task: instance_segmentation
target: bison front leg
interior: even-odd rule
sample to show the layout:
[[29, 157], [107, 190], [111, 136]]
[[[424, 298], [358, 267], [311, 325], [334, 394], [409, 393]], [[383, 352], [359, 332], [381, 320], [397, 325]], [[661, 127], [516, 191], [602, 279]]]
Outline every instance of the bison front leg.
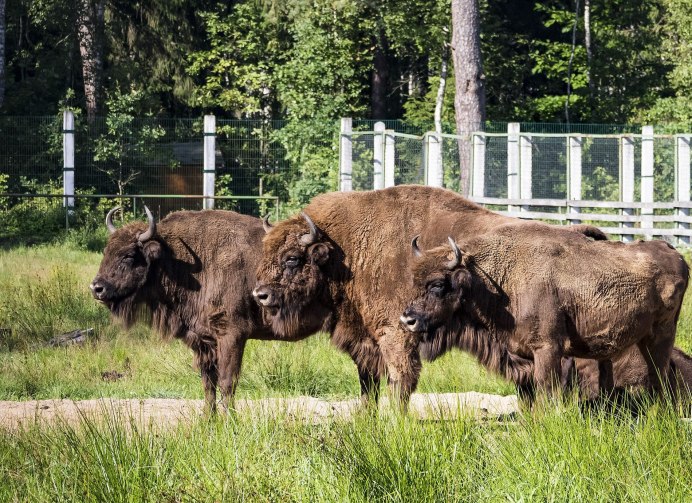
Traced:
[[212, 414], [216, 413], [216, 389], [218, 381], [218, 370], [216, 358], [214, 359], [213, 354], [197, 354], [196, 356], [201, 375], [205, 397], [205, 412]]
[[391, 328], [383, 331], [384, 335], [379, 340], [379, 344], [387, 374], [392, 399], [397, 400], [400, 408], [405, 411], [411, 395], [415, 391], [422, 367], [418, 349], [418, 340], [416, 336], [398, 329]]
[[246, 343], [247, 339], [242, 336], [224, 336], [219, 343], [219, 386], [222, 396], [222, 404], [226, 409], [233, 407], [233, 403], [235, 392], [238, 382]]

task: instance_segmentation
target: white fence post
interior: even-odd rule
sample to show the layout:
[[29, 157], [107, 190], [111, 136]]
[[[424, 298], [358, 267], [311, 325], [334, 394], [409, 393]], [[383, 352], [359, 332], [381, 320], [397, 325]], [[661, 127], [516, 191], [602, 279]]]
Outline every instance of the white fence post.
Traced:
[[[635, 165], [634, 150], [634, 139], [629, 136], [624, 136], [620, 138], [620, 146], [621, 150], [620, 157], [620, 170], [621, 201], [628, 203], [634, 202], [634, 169]], [[634, 212], [632, 208], [625, 208], [622, 213], [626, 216], [633, 216]], [[633, 235], [622, 234], [622, 241], [629, 242], [633, 240]], [[624, 222], [620, 227], [629, 228], [633, 228], [635, 223], [629, 222]]]
[[340, 191], [352, 191], [352, 118], [341, 118], [340, 141]]
[[[519, 177], [520, 161], [519, 135], [520, 131], [520, 123], [508, 123], [507, 138], [507, 195], [508, 199], [520, 199], [520, 181]], [[517, 209], [515, 206], [509, 206], [507, 210], [514, 211]]]
[[[520, 195], [521, 199], [532, 199], [532, 154], [533, 144], [531, 136], [527, 134], [520, 135]], [[529, 211], [531, 207], [525, 205], [521, 207], [521, 211]]]
[[215, 203], [215, 162], [216, 158], [215, 153], [216, 123], [214, 115], [204, 115], [204, 134], [203, 163], [203, 196], [204, 194], [203, 205], [203, 209], [214, 209]]
[[378, 190], [384, 188], [384, 140], [385, 122], [375, 122], [374, 129], [375, 133], [373, 137], [373, 159], [374, 163], [373, 184], [373, 189]]
[[426, 179], [427, 186], [444, 187], [444, 178], [441, 153], [442, 137], [435, 132], [427, 132], [424, 137], [424, 156]]
[[393, 130], [386, 130], [385, 133], [384, 176], [384, 181], [385, 187], [393, 187], [395, 184], [395, 138]]
[[[690, 146], [691, 136], [676, 136], [676, 157], [677, 161], [676, 172], [676, 201], [685, 202], [690, 202]], [[689, 208], [677, 208], [677, 215], [684, 218], [689, 216]], [[681, 244], [690, 244], [690, 236], [679, 236], [677, 241]], [[677, 227], [681, 229], [689, 229], [690, 225], [686, 222], [678, 222]]]
[[[568, 200], [581, 200], [582, 196], [582, 148], [583, 140], [580, 135], [570, 135], [568, 141], [568, 172], [569, 176], [568, 189]], [[580, 208], [570, 207], [569, 210], [572, 213], [581, 213]], [[581, 221], [575, 219], [570, 222], [577, 225]]]
[[[641, 160], [641, 203], [653, 203], [654, 199], [654, 130], [653, 126], [642, 126], [642, 133]], [[653, 223], [651, 217], [654, 209], [642, 207], [641, 212], [641, 227], [648, 229], [653, 228]]]
[[482, 133], [473, 133], [472, 137], [473, 145], [472, 190], [472, 196], [477, 197], [484, 197], [485, 162], [486, 138]]
[[75, 167], [75, 141], [74, 118], [74, 112], [66, 109], [63, 113], [63, 195], [72, 197], [65, 197], [62, 205], [70, 210], [74, 207], [74, 189]]

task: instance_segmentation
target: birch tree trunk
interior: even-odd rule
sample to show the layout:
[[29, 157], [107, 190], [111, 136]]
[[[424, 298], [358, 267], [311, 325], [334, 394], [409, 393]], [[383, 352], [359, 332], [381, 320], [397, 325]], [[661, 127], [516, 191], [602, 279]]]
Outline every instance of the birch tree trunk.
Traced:
[[485, 95], [484, 78], [480, 46], [480, 17], [478, 0], [452, 0], [452, 45], [455, 80], [455, 113], [457, 132], [462, 138], [458, 141], [459, 151], [460, 173], [460, 192], [464, 195], [468, 195], [470, 188], [470, 176], [472, 152], [471, 132], [482, 130], [485, 119]]
[[593, 111], [593, 105], [595, 94], [595, 85], [592, 70], [593, 54], [591, 33], [590, 10], [590, 0], [585, 0], [584, 7], [584, 25], [585, 35], [584, 42], [587, 59], [586, 71], [589, 91], [589, 99], [590, 105], [589, 109]]
[[104, 8], [104, 0], [79, 0], [79, 12], [77, 22], [77, 32], [82, 65], [87, 117], [91, 122], [99, 110], [103, 63], [102, 39]]

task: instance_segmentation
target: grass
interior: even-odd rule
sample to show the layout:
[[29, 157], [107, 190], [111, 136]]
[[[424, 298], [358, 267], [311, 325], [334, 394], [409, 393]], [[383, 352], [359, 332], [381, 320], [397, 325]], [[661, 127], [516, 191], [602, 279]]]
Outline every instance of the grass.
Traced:
[[576, 407], [551, 408], [511, 423], [479, 422], [469, 419], [423, 422], [400, 416], [361, 416], [351, 421], [333, 421], [314, 426], [285, 418], [250, 416], [195, 420], [162, 434], [151, 429], [139, 429], [114, 412], [98, 423], [83, 418], [80, 426], [33, 427], [14, 433], [0, 433], [0, 500], [9, 501], [389, 501], [689, 501], [692, 496], [692, 462], [692, 428], [664, 409], [654, 409], [638, 420], [597, 413], [582, 416]]
[[[468, 418], [446, 421], [419, 421], [408, 417], [364, 414], [352, 420], [331, 420], [315, 425], [289, 419], [248, 414], [193, 419], [170, 428], [142, 428], [114, 410], [105, 409], [105, 419], [96, 422], [84, 416], [79, 424], [28, 425], [20, 431], [0, 430], [0, 501], [573, 501], [692, 501], [692, 424], [681, 421], [670, 409], [656, 404], [638, 418], [599, 411], [583, 412], [570, 401], [522, 415], [512, 422], [480, 421]], [[189, 350], [177, 341], [163, 342], [142, 326], [125, 333], [111, 325], [106, 310], [91, 300], [87, 286], [98, 266], [100, 255], [65, 244], [0, 251], [0, 326], [13, 329], [0, 343], [0, 400], [55, 398], [139, 397], [202, 398], [202, 388]], [[238, 393], [240, 397], [309, 395], [332, 399], [357, 396], [359, 390], [355, 368], [349, 358], [331, 347], [325, 334], [296, 344], [252, 341], [247, 347]], [[511, 394], [514, 386], [482, 370], [468, 355], [454, 352], [424, 367], [419, 392], [469, 391]], [[44, 342], [55, 334], [93, 326], [95, 336], [83, 347], [47, 348]], [[678, 346], [692, 351], [692, 304], [688, 295], [678, 326]], [[103, 373], [114, 369], [124, 375], [114, 382], [103, 379]]]

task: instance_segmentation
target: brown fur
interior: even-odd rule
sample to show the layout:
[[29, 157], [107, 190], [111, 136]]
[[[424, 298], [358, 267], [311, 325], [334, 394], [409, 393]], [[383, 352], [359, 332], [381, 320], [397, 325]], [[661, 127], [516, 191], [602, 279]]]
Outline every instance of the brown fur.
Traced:
[[155, 237], [140, 245], [136, 237], [146, 229], [146, 224], [135, 223], [124, 226], [110, 236], [99, 271], [93, 282], [108, 290], [103, 299], [114, 316], [129, 325], [139, 319], [147, 321], [162, 336], [182, 339], [193, 351], [201, 372], [208, 408], [215, 409], [217, 383], [226, 402], [232, 398], [240, 370], [246, 339], [281, 339], [264, 324], [259, 308], [252, 298], [251, 291], [256, 281], [255, 274], [264, 231], [260, 219], [226, 211], [183, 211], [171, 214], [157, 224]]
[[439, 247], [429, 251], [415, 261], [413, 271], [416, 294], [404, 313], [409, 329], [443, 333], [434, 335], [447, 340], [443, 344], [474, 348], [491, 346], [498, 355], [493, 362], [509, 352], [534, 361], [533, 378], [538, 386], [548, 391], [559, 381], [562, 356], [596, 359], [603, 363], [615, 358], [635, 343], [647, 357], [648, 385], [661, 389], [657, 375], [666, 376], [674, 339], [677, 320], [688, 281], [688, 268], [683, 258], [663, 241], [640, 242], [627, 245], [613, 242], [589, 241], [542, 226], [502, 226], [479, 238], [464, 241], [463, 233], [457, 236], [465, 254], [460, 264], [450, 270], [447, 265], [453, 255], [451, 246]]
[[[315, 198], [304, 210], [319, 229], [317, 240], [307, 245], [301, 241], [309, 232], [308, 224], [302, 217], [296, 216], [278, 224], [266, 236], [263, 243], [263, 258], [258, 271], [258, 291], [266, 295], [265, 315], [275, 331], [290, 336], [305, 336], [319, 329], [330, 331], [334, 345], [349, 353], [358, 367], [362, 394], [376, 393], [381, 374], [386, 370], [391, 385], [405, 402], [416, 386], [421, 366], [418, 351], [419, 338], [401, 329], [398, 319], [411, 293], [404, 274], [411, 259], [410, 238], [420, 233], [422, 246], [439, 245], [449, 235], [477, 236], [501, 225], [523, 226], [529, 223], [489, 211], [448, 190], [406, 185], [378, 191], [323, 194]], [[496, 365], [508, 367], [526, 364], [524, 358], [499, 358]], [[582, 233], [555, 229], [557, 233], [571, 236], [586, 243], [593, 242]], [[553, 228], [546, 224], [531, 224]]]
[[[645, 389], [650, 387], [648, 368], [645, 359], [637, 346], [632, 346], [613, 361], [613, 372], [614, 386], [616, 390], [630, 390]], [[600, 387], [601, 378], [598, 364], [595, 360], [570, 358], [568, 364], [563, 366], [563, 377], [564, 381], [576, 380], [581, 395], [587, 399], [592, 400], [598, 398]], [[668, 379], [674, 397], [686, 403], [692, 402], [692, 358], [678, 348], [673, 348], [671, 355]]]

